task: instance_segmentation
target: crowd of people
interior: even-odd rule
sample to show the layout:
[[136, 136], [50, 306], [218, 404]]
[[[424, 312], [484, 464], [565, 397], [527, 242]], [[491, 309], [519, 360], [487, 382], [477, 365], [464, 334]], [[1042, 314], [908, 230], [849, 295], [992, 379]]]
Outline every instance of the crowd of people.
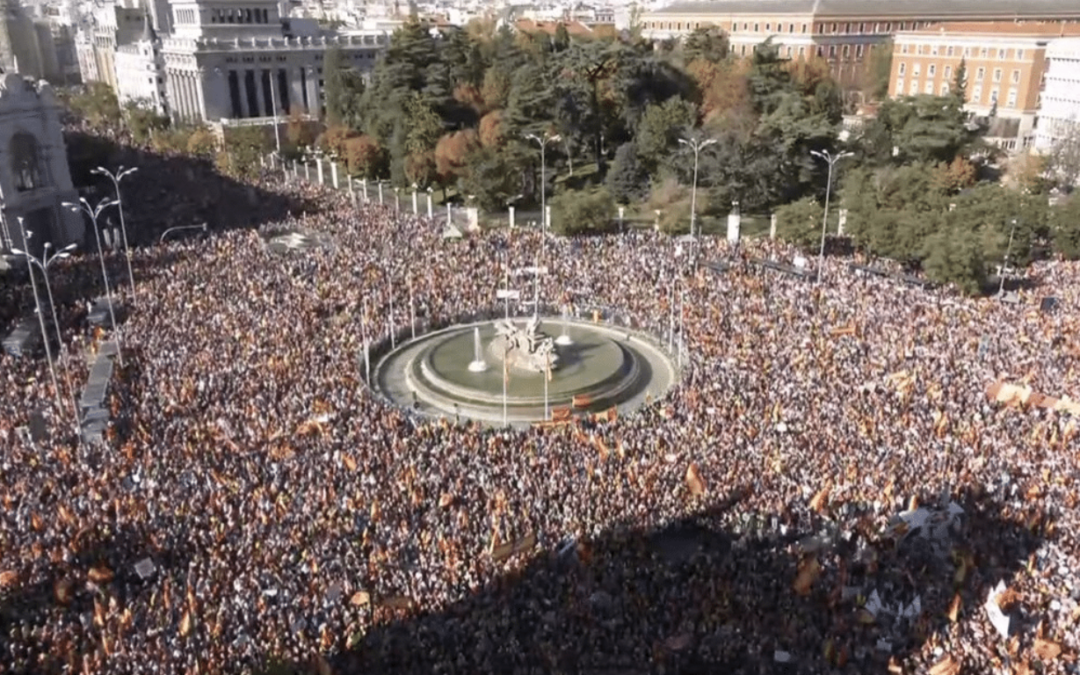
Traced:
[[[71, 408], [98, 340], [82, 323], [95, 266], [76, 259], [54, 273], [64, 332], [59, 406], [43, 360], [0, 358], [0, 673], [233, 673], [262, 668], [275, 659], [325, 672], [444, 673], [578, 672], [1021, 673], [1074, 673], [1080, 642], [1080, 549], [1077, 542], [1077, 421], [1067, 414], [992, 402], [986, 388], [1002, 377], [1053, 396], [1080, 395], [1075, 356], [1080, 265], [1057, 261], [1038, 262], [1030, 273], [1036, 285], [1018, 305], [905, 286], [850, 271], [847, 259], [828, 259], [821, 285], [759, 269], [754, 258], [790, 259], [793, 252], [778, 242], [702, 240], [699, 261], [727, 260], [724, 272], [695, 264], [683, 245], [655, 232], [544, 241], [535, 230], [493, 231], [444, 240], [442, 224], [374, 205], [354, 207], [346, 194], [265, 176], [260, 190], [291, 195], [318, 207], [250, 230], [236, 229], [136, 249], [136, 295], [113, 283], [132, 310], [118, 337], [127, 360], [110, 389], [111, 426], [101, 446], [74, 441]], [[506, 270], [539, 260], [547, 266], [542, 297], [622, 308], [647, 330], [665, 331], [672, 297], [679, 297], [688, 355], [677, 386], [662, 399], [610, 421], [506, 430], [417, 416], [385, 405], [365, 387], [361, 335], [386, 336], [393, 304], [398, 328], [407, 324], [410, 293], [424, 322], [443, 322], [491, 307]], [[265, 234], [291, 228], [330, 234], [333, 246], [284, 255], [268, 251]], [[896, 524], [917, 511], [952, 522], [940, 539]], [[39, 407], [51, 422], [51, 439], [35, 443], [19, 430]], [[28, 288], [5, 288], [5, 319], [32, 306]], [[987, 597], [1011, 619], [1007, 636], [994, 627]], [[1040, 312], [1037, 299], [1057, 296], [1057, 310]], [[122, 257], [112, 254], [112, 271], [123, 275]]]

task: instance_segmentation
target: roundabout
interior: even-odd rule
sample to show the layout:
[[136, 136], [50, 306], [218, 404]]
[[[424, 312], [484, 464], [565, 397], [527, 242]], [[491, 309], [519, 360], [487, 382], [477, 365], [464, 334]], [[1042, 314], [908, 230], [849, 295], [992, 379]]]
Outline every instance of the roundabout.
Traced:
[[[564, 420], [575, 414], [603, 412], [614, 408], [622, 415], [662, 396], [676, 383], [679, 371], [671, 356], [650, 336], [635, 330], [577, 320], [518, 317], [459, 324], [416, 337], [372, 361], [371, 388], [393, 404], [429, 416], [466, 419], [494, 425], [513, 425]], [[556, 336], [544, 332], [549, 326]]]

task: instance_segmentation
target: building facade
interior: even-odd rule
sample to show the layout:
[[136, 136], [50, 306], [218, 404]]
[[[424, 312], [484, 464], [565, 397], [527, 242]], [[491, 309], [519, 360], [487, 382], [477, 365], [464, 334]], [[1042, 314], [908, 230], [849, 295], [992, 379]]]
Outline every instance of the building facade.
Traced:
[[[81, 215], [62, 206], [63, 201], [77, 202], [78, 194], [72, 186], [59, 116], [60, 111], [50, 85], [39, 80], [35, 82], [18, 74], [8, 73], [0, 76], [0, 199], [3, 205], [0, 209], [0, 241], [8, 250], [13, 246], [40, 252], [44, 243], [49, 242], [58, 247], [83, 241], [84, 227]], [[26, 230], [34, 233], [29, 243], [22, 239], [18, 220], [21, 216]]]
[[755, 46], [771, 38], [780, 48], [782, 56], [793, 58], [819, 56], [828, 60], [834, 77], [844, 85], [858, 85], [871, 55], [897, 33], [920, 29], [937, 22], [994, 20], [1027, 21], [1080, 21], [1080, 4], [1066, 0], [949, 0], [906, 0], [902, 2], [882, 2], [874, 0], [713, 0], [709, 2], [678, 3], [643, 15], [644, 35], [653, 39], [680, 38], [701, 27], [716, 26], [728, 34], [732, 51], [737, 55], [750, 56]]
[[921, 94], [949, 94], [961, 62], [966, 72], [965, 108], [978, 118], [983, 118], [988, 128], [987, 137], [1008, 150], [1020, 150], [1032, 146], [1042, 101], [1042, 90], [1047, 48], [1056, 38], [1071, 34], [1080, 35], [1080, 23], [957, 22], [897, 34], [894, 43], [889, 92], [891, 97]]
[[1050, 152], [1060, 142], [1066, 139], [1080, 141], [1080, 37], [1054, 39], [1048, 46], [1045, 53], [1046, 64], [1039, 123], [1036, 133], [1035, 146], [1039, 152]]
[[117, 47], [114, 59], [118, 87], [116, 91], [118, 99], [121, 104], [132, 102], [149, 107], [164, 115], [170, 114], [166, 92], [164, 60], [161, 49], [161, 43], [152, 27], [149, 13], [144, 18], [144, 32], [135, 42]]

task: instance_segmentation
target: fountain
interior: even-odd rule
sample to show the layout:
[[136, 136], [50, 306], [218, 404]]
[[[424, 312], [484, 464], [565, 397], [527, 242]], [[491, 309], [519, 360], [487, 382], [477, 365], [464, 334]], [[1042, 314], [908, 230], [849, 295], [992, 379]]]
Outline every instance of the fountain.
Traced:
[[653, 336], [602, 323], [575, 320], [565, 311], [560, 319], [562, 336], [554, 337], [544, 333], [538, 316], [520, 317], [456, 325], [425, 334], [389, 350], [373, 360], [369, 385], [388, 401], [421, 414], [501, 425], [517, 425], [554, 420], [558, 424], [576, 414], [603, 412], [616, 406], [621, 414], [660, 398], [678, 380], [678, 369]]
[[472, 362], [468, 366], [468, 371], [475, 373], [485, 372], [488, 368], [488, 364], [483, 360], [482, 355], [480, 332], [479, 327], [474, 327], [474, 357]]

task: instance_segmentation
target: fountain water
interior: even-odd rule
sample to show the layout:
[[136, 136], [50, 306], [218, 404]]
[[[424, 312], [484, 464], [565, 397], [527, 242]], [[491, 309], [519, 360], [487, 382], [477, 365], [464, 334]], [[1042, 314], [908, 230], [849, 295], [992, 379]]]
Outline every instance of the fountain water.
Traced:
[[488, 364], [483, 360], [481, 346], [480, 332], [479, 327], [474, 327], [474, 359], [468, 366], [468, 370], [471, 372], [482, 372], [487, 370]]
[[569, 334], [569, 313], [565, 305], [562, 310], [562, 330], [561, 335], [554, 340], [555, 344], [562, 346], [572, 345], [573, 341]]

